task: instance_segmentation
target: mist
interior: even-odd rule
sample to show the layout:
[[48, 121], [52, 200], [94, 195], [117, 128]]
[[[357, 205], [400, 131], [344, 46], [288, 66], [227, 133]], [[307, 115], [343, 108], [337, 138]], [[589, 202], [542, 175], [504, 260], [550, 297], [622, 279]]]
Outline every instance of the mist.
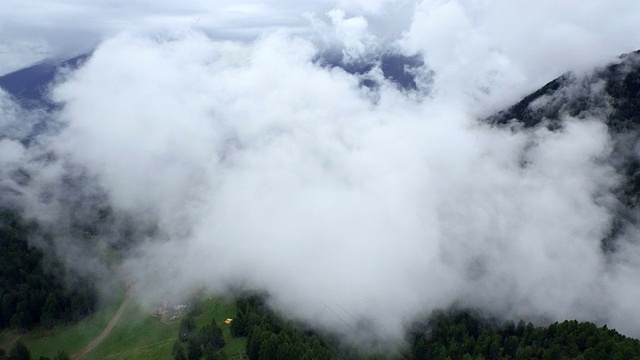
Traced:
[[[553, 131], [544, 126], [524, 130], [516, 124], [497, 128], [479, 120], [509, 105], [565, 71], [584, 72], [638, 46], [637, 5], [631, 1], [585, 4], [573, 0], [547, 7], [538, 2], [470, 1], [377, 2], [316, 3], [324, 12], [306, 14], [308, 28], [271, 25], [251, 39], [221, 38], [198, 26], [171, 23], [165, 30], [131, 28], [106, 36], [79, 69], [61, 74], [49, 96], [63, 107], [52, 115], [60, 127], [41, 137], [34, 149], [7, 138], [0, 140], [1, 164], [29, 164], [34, 174], [31, 191], [70, 174], [81, 174], [81, 192], [96, 195], [77, 198], [76, 203], [105, 203], [141, 228], [154, 223], [154, 232], [141, 231], [122, 268], [142, 305], [185, 295], [200, 286], [215, 294], [230, 294], [236, 288], [268, 291], [270, 304], [290, 318], [332, 331], [397, 340], [410, 322], [432, 310], [456, 305], [476, 308], [505, 320], [520, 319], [543, 322], [574, 318], [605, 324], [629, 335], [640, 336], [640, 315], [633, 309], [640, 292], [637, 229], [626, 229], [616, 255], [602, 253], [601, 241], [609, 232], [617, 204], [614, 192], [622, 180], [608, 160], [614, 142], [598, 115], [586, 119], [562, 118], [562, 129]], [[341, 52], [345, 62], [367, 59], [385, 51], [422, 56], [426, 65], [413, 69], [417, 88], [407, 90], [382, 74], [379, 65], [363, 76], [318, 63], [318, 55], [328, 50]], [[55, 223], [58, 215], [52, 206], [31, 206], [31, 214]], [[20, 117], [10, 99], [0, 97], [4, 119]], [[57, 160], [44, 162], [32, 152], [54, 152]], [[363, 77], [375, 80], [376, 87], [361, 86]], [[386, 23], [384, 10], [397, 6]], [[30, 203], [41, 204], [41, 197], [32, 196]], [[103, 242], [114, 241], [104, 229]]]

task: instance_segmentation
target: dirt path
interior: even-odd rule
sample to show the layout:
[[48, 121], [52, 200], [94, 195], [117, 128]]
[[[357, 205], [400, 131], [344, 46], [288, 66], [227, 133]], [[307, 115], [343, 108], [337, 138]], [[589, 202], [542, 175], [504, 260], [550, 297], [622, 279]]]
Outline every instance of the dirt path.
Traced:
[[72, 360], [80, 360], [87, 356], [90, 352], [98, 346], [111, 332], [119, 320], [125, 309], [131, 297], [132, 292], [131, 288], [128, 288], [122, 303], [117, 311], [111, 319], [101, 334], [94, 339], [83, 349], [77, 353], [72, 356]]

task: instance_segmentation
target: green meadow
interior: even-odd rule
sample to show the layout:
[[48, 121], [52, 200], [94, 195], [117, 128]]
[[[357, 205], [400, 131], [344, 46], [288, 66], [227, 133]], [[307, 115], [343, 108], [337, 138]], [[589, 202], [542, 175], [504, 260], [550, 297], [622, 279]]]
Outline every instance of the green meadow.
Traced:
[[[144, 309], [132, 299], [127, 305], [122, 316], [110, 334], [91, 352], [86, 356], [86, 360], [164, 359], [171, 360], [173, 343], [177, 338], [180, 320], [165, 324]], [[71, 356], [84, 348], [87, 344], [101, 333], [124, 299], [124, 290], [118, 299], [101, 310], [76, 324], [56, 327], [52, 329], [37, 328], [23, 334], [7, 331], [0, 333], [0, 347], [8, 351], [12, 343], [18, 338], [26, 344], [34, 359], [43, 356], [52, 357], [61, 349]], [[213, 318], [222, 330], [226, 344], [223, 350], [230, 359], [244, 359], [246, 339], [231, 337], [229, 326], [224, 323], [225, 318], [234, 318], [237, 309], [233, 300], [217, 297], [208, 297], [203, 300], [203, 313], [195, 318], [198, 327], [204, 326]]]

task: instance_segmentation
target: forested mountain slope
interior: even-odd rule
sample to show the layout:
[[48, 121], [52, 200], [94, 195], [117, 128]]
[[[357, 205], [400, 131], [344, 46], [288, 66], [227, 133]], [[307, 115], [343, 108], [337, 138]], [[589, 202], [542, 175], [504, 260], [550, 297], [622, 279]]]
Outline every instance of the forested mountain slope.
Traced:
[[616, 210], [617, 216], [611, 225], [610, 235], [603, 240], [603, 250], [608, 251], [616, 250], [615, 238], [622, 234], [630, 225], [638, 224], [637, 206], [640, 199], [640, 154], [637, 147], [640, 142], [640, 50], [633, 53], [622, 55], [619, 62], [595, 70], [588, 74], [579, 74], [569, 73], [555, 79], [509, 108], [486, 119], [491, 123], [501, 126], [518, 124], [525, 129], [544, 126], [556, 131], [562, 131], [562, 121], [568, 117], [585, 120], [596, 119], [603, 122], [607, 125], [613, 144], [613, 150], [608, 161], [623, 178], [623, 184], [616, 192], [620, 205]]
[[25, 222], [16, 212], [0, 208], [0, 329], [11, 327], [20, 330], [27, 330], [40, 323], [48, 327], [60, 322], [75, 321], [94, 311], [97, 304], [97, 293], [93, 285], [84, 278], [65, 274], [65, 267], [50, 255], [45, 268], [44, 253], [28, 244], [28, 237], [38, 231], [37, 224]]

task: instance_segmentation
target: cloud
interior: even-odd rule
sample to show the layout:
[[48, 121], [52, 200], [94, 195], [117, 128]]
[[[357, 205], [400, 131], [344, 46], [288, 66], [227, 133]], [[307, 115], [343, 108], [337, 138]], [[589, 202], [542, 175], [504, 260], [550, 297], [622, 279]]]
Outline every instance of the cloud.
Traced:
[[[202, 283], [222, 291], [231, 279], [269, 289], [276, 304], [294, 316], [329, 326], [343, 326], [330, 311], [345, 312], [356, 318], [374, 318], [378, 332], [398, 335], [404, 323], [421, 310], [446, 305], [462, 299], [492, 307], [514, 307], [514, 316], [533, 314], [588, 317], [593, 307], [579, 308], [574, 303], [599, 292], [603, 270], [599, 242], [609, 226], [610, 213], [594, 196], [617, 185], [614, 171], [601, 161], [612, 149], [602, 123], [569, 121], [562, 134], [541, 130], [516, 134], [479, 125], [458, 103], [436, 97], [421, 103], [409, 99], [392, 86], [383, 87], [380, 104], [374, 106], [355, 78], [339, 70], [329, 70], [313, 65], [313, 44], [281, 33], [256, 42], [245, 64], [232, 65], [216, 54], [210, 39], [190, 32], [169, 41], [124, 35], [105, 42], [84, 67], [56, 90], [56, 99], [67, 104], [63, 115], [69, 125], [58, 150], [96, 173], [117, 208], [155, 212], [168, 242], [142, 245], [143, 256], [133, 258], [128, 266], [139, 287], [167, 291], [158, 284], [169, 283], [174, 290]], [[522, 157], [530, 163], [522, 169]]]
[[[451, 86], [455, 89], [467, 86], [471, 94], [482, 99], [477, 106], [488, 107], [487, 111], [491, 113], [508, 105], [511, 101], [509, 94], [517, 93], [521, 95], [540, 86], [570, 69], [580, 72], [613, 60], [617, 55], [638, 49], [637, 38], [640, 34], [640, 27], [635, 25], [639, 19], [636, 11], [638, 6], [635, 1], [621, 0], [604, 3], [598, 2], [587, 4], [581, 1], [543, 2], [526, 1], [517, 3], [508, 0], [468, 1], [459, 0], [445, 1], [421, 1], [417, 6], [411, 28], [404, 36], [404, 45], [409, 49], [424, 53], [430, 66], [434, 69], [443, 87]], [[486, 95], [478, 94], [481, 89]]]
[[[88, 171], [115, 210], [157, 222], [159, 231], [144, 237], [125, 265], [142, 301], [150, 303], [200, 285], [221, 293], [237, 283], [270, 291], [273, 305], [294, 318], [347, 333], [363, 323], [379, 336], [398, 339], [406, 322], [427, 311], [457, 303], [474, 306], [508, 318], [553, 319], [575, 318], [605, 322], [630, 334], [640, 334], [628, 297], [639, 292], [634, 276], [639, 266], [629, 255], [608, 263], [599, 246], [609, 227], [615, 203], [613, 191], [621, 180], [606, 160], [612, 151], [612, 141], [601, 119], [578, 120], [567, 117], [562, 130], [493, 128], [477, 120], [563, 72], [603, 62], [618, 52], [632, 50], [636, 26], [631, 23], [630, 0], [578, 8], [574, 0], [552, 9], [533, 2], [521, 2], [524, 10], [506, 1], [478, 1], [383, 2], [363, 10], [356, 2], [334, 11], [325, 1], [303, 6], [281, 1], [271, 7], [250, 2], [221, 4], [221, 8], [251, 15], [245, 18], [260, 36], [250, 42], [216, 38], [208, 29], [170, 26], [160, 31], [131, 28], [103, 40], [83, 67], [61, 79], [52, 96], [65, 105], [58, 117], [66, 128], [50, 139], [50, 148], [63, 159]], [[298, 27], [296, 10], [321, 9], [314, 17], [332, 31], [353, 57], [383, 49], [424, 54], [428, 68], [415, 70], [436, 72], [430, 96], [416, 96], [380, 78], [381, 86], [373, 90], [359, 86], [359, 78], [338, 68], [326, 69], [312, 62], [324, 44]], [[379, 34], [385, 8], [399, 3], [404, 10], [390, 13], [393, 19], [406, 19], [406, 9], [417, 9], [403, 26], [389, 26], [392, 38]], [[148, 15], [148, 4], [120, 4], [133, 19]], [[624, 25], [591, 23], [604, 15], [621, 14]], [[193, 2], [182, 11], [194, 15], [209, 5]], [[166, 16], [184, 16], [167, 4], [157, 6]], [[637, 245], [628, 241], [625, 254], [638, 253]], [[221, 23], [245, 24], [232, 16], [221, 19]], [[100, 7], [90, 2], [89, 9], [68, 5], [89, 13]], [[264, 15], [268, 19], [256, 21], [254, 14]], [[621, 25], [631, 35], [620, 36]]]
[[[80, 53], [89, 51], [103, 40], [126, 30], [155, 33], [167, 30], [171, 31], [182, 28], [197, 28], [208, 33], [211, 37], [246, 41], [254, 39], [266, 31], [273, 31], [280, 27], [285, 27], [303, 32], [309, 28], [304, 13], [315, 12], [324, 13], [332, 8], [332, 1], [325, 0], [305, 2], [286, 0], [277, 0], [266, 3], [262, 1], [212, 1], [193, 0], [177, 4], [171, 1], [121, 1], [117, 0], [103, 1], [85, 1], [75, 0], [60, 2], [37, 0], [20, 1], [4, 0], [3, 11], [0, 15], [0, 33], [13, 49], [25, 42], [30, 43], [41, 42], [47, 49], [47, 56], [66, 56], [70, 53]], [[40, 60], [35, 53], [38, 49], [31, 49], [35, 52], [28, 59]]]
[[19, 69], [25, 66], [42, 60], [50, 56], [51, 52], [50, 46], [45, 42], [41, 40], [27, 40], [17, 41], [8, 39], [2, 36], [2, 30], [0, 27], [0, 76]]

